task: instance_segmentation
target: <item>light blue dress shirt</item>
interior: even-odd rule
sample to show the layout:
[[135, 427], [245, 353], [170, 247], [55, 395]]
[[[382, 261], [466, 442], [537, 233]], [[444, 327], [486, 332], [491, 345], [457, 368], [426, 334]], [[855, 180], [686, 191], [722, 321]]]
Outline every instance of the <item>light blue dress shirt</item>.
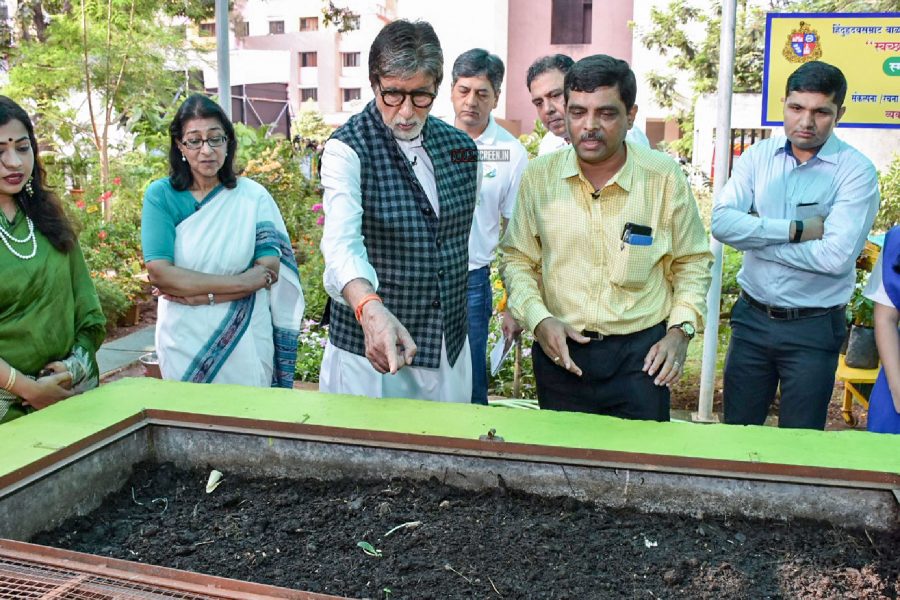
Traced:
[[[732, 175], [716, 200], [712, 216], [712, 234], [718, 240], [744, 252], [743, 265], [738, 275], [738, 283], [751, 297], [771, 306], [796, 308], [838, 306], [849, 301], [855, 282], [855, 263], [875, 218], [880, 202], [877, 174], [871, 160], [832, 134], [814, 157], [801, 164], [792, 154], [786, 137], [779, 136], [757, 142], [736, 160]], [[823, 239], [799, 243], [789, 243], [790, 222], [817, 216], [825, 217]]]

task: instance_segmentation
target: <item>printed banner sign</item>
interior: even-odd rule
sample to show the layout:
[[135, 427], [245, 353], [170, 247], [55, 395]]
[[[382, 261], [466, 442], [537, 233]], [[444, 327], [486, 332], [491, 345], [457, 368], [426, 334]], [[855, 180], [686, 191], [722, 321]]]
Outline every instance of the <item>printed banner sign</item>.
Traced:
[[841, 69], [848, 81], [848, 89], [844, 104], [847, 111], [838, 125], [844, 127], [877, 128], [900, 128], [900, 13], [769, 13], [767, 17], [763, 88], [762, 125], [783, 125], [783, 106], [785, 85], [789, 75], [804, 62], [822, 60]]

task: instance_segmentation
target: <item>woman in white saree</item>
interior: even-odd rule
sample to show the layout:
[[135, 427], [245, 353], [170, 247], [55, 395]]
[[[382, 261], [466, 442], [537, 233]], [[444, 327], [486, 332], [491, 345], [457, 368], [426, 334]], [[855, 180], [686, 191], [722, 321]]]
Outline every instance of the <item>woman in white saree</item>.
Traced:
[[142, 219], [142, 247], [151, 282], [160, 290], [156, 335], [156, 347], [163, 378], [182, 381], [292, 387], [299, 329], [304, 303], [294, 256], [283, 220], [271, 195], [259, 184], [234, 174], [233, 161], [236, 150], [233, 127], [220, 107], [204, 95], [194, 94], [183, 103], [170, 126], [170, 177], [153, 182], [145, 192]]

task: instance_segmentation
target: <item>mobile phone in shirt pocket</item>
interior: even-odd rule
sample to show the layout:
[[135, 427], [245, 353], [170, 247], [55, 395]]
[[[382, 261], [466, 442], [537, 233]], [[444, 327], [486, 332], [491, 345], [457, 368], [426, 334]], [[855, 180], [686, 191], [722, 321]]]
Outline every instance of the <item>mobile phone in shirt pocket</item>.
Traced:
[[652, 244], [653, 240], [653, 231], [651, 227], [637, 224], [632, 222], [627, 222], [624, 226], [621, 237], [623, 244], [629, 244], [637, 246], [648, 246]]
[[[652, 242], [650, 237], [650, 243], [643, 244], [644, 240], [639, 238], [639, 243], [621, 243], [612, 257], [610, 268], [610, 282], [617, 286], [627, 288], [643, 288], [647, 283], [653, 266], [657, 261], [657, 253], [658, 249]], [[632, 234], [632, 239], [636, 236], [640, 236], [644, 234]]]

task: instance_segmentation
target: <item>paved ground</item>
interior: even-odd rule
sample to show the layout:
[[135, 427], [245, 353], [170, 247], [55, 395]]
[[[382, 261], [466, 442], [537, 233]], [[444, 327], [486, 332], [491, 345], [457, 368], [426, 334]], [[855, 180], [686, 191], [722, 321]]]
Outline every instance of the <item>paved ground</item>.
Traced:
[[101, 378], [106, 379], [112, 374], [134, 365], [143, 354], [154, 351], [155, 347], [155, 325], [150, 325], [123, 337], [103, 344], [97, 354], [98, 364]]

